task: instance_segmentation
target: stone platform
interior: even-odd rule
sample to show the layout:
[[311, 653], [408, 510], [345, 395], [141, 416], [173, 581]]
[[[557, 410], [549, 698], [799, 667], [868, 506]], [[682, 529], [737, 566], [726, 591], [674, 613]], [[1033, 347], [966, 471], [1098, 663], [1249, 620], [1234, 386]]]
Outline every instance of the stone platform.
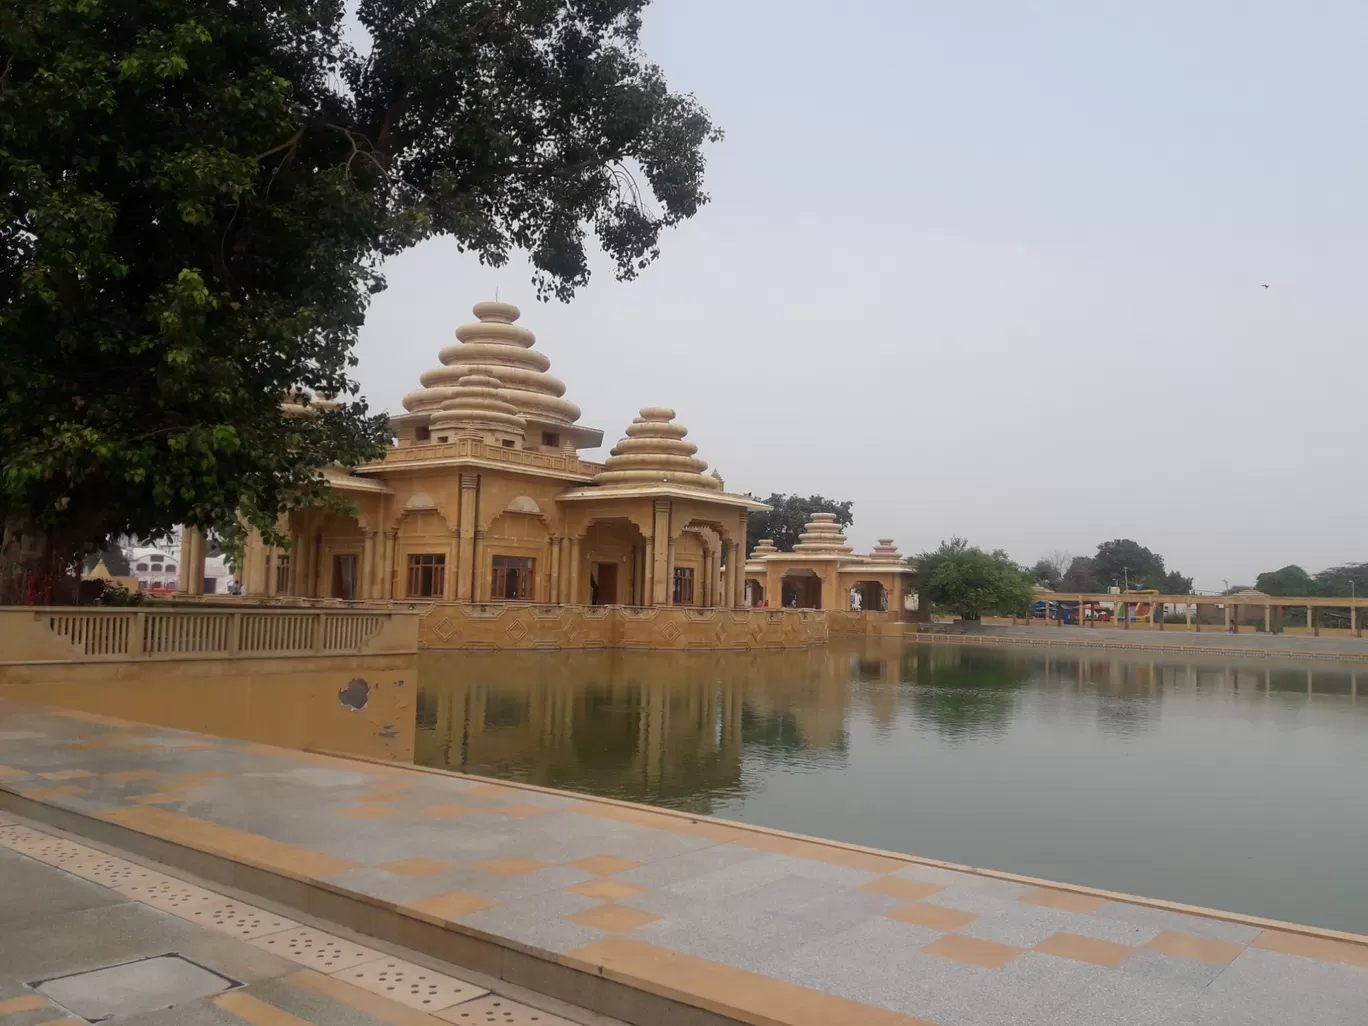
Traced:
[[708, 1026], [735, 1021], [761, 1026], [1107, 1026], [1111, 1024], [1361, 1024], [1368, 1004], [1368, 938], [957, 867], [683, 814], [404, 766], [280, 749], [0, 700], [0, 809], [90, 837], [381, 939], [642, 1026]]

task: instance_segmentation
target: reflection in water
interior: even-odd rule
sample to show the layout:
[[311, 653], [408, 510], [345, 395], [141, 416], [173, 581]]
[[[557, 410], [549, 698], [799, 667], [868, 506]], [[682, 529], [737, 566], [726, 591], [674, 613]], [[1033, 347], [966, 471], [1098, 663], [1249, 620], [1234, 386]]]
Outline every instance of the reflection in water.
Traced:
[[1358, 702], [1358, 673], [1344, 664], [1225, 663], [1210, 657], [1121, 655], [870, 640], [798, 652], [701, 654], [597, 653], [426, 653], [421, 656], [416, 755], [420, 763], [647, 802], [948, 860], [1344, 929], [1368, 931], [1368, 895], [1360, 853], [1368, 849], [1368, 701]]
[[108, 667], [88, 664], [31, 670], [40, 679], [26, 682], [0, 680], [0, 695], [139, 722], [293, 748], [305, 748], [408, 762], [413, 760], [418, 657], [410, 655], [308, 660], [261, 660], [262, 665], [277, 672], [229, 672], [241, 665], [230, 662], [149, 663]]

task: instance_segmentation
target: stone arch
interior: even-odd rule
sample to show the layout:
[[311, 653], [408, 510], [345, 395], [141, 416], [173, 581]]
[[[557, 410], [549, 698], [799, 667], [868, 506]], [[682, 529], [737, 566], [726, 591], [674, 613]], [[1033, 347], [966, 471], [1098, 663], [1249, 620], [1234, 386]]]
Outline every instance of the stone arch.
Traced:
[[506, 506], [505, 512], [511, 512], [532, 514], [541, 516], [543, 512], [537, 502], [531, 497], [527, 495], [520, 495], [513, 498]]
[[582, 564], [579, 577], [578, 594], [574, 600], [592, 605], [645, 605], [648, 600], [645, 595], [646, 536], [633, 518], [625, 515], [596, 515], [589, 518], [579, 550]]
[[890, 601], [888, 589], [881, 581], [874, 579], [854, 581], [849, 590], [852, 594], [851, 609], [863, 612], [880, 612], [888, 610]]

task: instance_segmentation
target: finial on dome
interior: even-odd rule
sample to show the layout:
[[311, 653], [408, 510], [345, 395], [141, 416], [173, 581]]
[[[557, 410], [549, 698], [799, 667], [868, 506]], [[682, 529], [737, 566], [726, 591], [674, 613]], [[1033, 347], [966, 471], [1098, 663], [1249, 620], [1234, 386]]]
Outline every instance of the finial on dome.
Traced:
[[763, 538], [758, 541], [749, 558], [753, 560], [761, 560], [771, 555], [777, 554], [778, 551], [772, 539], [767, 538]]
[[720, 479], [703, 473], [708, 463], [695, 457], [697, 447], [683, 440], [688, 431], [683, 425], [672, 422], [676, 412], [667, 408], [648, 407], [641, 410], [639, 415], [626, 430], [626, 435], [612, 450], [603, 470], [596, 475], [595, 483], [600, 486], [626, 486], [664, 483], [717, 491], [721, 489]]
[[873, 549], [869, 557], [872, 562], [895, 563], [903, 563], [903, 558], [891, 538], [881, 538]]
[[[489, 374], [469, 372], [459, 377], [451, 393], [431, 419], [431, 437], [435, 441], [458, 437], [475, 437], [500, 446], [509, 442], [518, 447], [525, 441], [526, 422], [518, 413], [516, 406], [502, 398], [500, 379]], [[451, 432], [444, 436], [438, 432]]]
[[805, 530], [792, 551], [805, 553], [839, 555], [849, 554], [854, 550], [848, 545], [834, 513], [826, 512], [816, 512], [805, 526]]

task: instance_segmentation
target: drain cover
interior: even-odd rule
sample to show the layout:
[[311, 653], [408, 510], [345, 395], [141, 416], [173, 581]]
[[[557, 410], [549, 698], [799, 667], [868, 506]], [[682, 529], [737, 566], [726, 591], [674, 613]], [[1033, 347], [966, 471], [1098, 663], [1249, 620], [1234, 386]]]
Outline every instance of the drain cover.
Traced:
[[57, 978], [36, 985], [35, 989], [72, 1012], [91, 1022], [98, 1022], [118, 1016], [156, 1010], [224, 991], [238, 984], [176, 955], [162, 955]]

